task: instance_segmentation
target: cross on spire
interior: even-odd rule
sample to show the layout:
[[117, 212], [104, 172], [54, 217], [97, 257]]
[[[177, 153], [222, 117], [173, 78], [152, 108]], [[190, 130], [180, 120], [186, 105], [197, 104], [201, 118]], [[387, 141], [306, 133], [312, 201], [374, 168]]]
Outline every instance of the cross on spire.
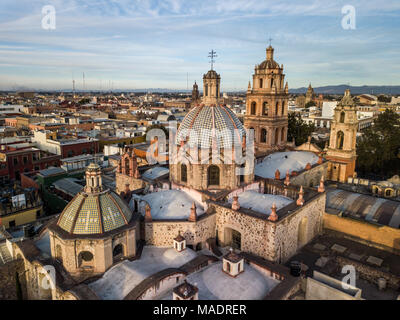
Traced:
[[212, 71], [213, 69], [213, 63], [215, 62], [214, 58], [217, 57], [216, 52], [212, 49], [209, 53], [208, 57], [210, 58], [211, 68]]
[[269, 40], [269, 46], [271, 46], [271, 43], [273, 39], [271, 37], [267, 40]]

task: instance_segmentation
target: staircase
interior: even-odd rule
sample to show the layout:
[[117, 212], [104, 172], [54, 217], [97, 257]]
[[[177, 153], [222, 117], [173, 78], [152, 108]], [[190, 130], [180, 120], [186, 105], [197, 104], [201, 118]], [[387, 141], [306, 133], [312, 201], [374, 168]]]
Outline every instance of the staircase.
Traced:
[[13, 260], [11, 255], [7, 247], [5, 242], [4, 242], [0, 244], [0, 265], [5, 264]]

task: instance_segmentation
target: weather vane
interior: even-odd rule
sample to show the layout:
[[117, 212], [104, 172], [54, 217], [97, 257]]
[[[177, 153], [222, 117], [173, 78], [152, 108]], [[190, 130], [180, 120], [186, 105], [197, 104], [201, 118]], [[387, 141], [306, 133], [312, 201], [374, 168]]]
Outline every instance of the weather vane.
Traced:
[[215, 62], [214, 58], [217, 57], [216, 53], [212, 48], [211, 53], [210, 51], [208, 57], [212, 59], [210, 59], [211, 66], [211, 70], [213, 70], [213, 63]]

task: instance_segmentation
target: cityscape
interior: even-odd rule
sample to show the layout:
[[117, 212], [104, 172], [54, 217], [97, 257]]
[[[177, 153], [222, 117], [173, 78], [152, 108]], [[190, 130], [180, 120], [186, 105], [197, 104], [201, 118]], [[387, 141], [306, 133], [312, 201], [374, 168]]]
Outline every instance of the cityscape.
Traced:
[[[175, 315], [191, 318], [189, 308], [167, 304], [167, 300], [226, 301], [220, 313], [212, 305], [199, 305], [196, 314], [246, 314], [246, 300], [400, 300], [400, 96], [399, 25], [400, 4], [388, 1], [384, 6], [372, 1], [334, 4], [316, 0], [313, 5], [298, 0], [295, 5], [266, 1], [119, 1], [4, 1], [0, 35], [0, 204], [0, 300], [155, 300], [153, 315]], [[321, 40], [324, 32], [336, 45]], [[296, 38], [298, 33], [310, 32], [307, 37]], [[282, 27], [274, 22], [280, 19], [288, 24]], [[244, 300], [239, 306], [228, 302]]]

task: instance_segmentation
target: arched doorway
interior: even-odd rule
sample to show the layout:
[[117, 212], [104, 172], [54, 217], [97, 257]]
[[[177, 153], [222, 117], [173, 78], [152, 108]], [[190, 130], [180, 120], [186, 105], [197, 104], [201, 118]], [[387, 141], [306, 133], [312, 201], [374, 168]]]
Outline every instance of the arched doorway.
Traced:
[[123, 257], [123, 246], [122, 244], [118, 244], [114, 247], [113, 252], [113, 259], [114, 261], [119, 260]]
[[304, 246], [307, 242], [307, 231], [308, 219], [307, 217], [303, 217], [300, 222], [299, 224], [298, 231], [298, 248], [300, 248]]
[[208, 168], [208, 185], [217, 186], [220, 184], [220, 170], [218, 166], [212, 165]]
[[232, 247], [234, 249], [241, 250], [241, 233], [238, 231], [234, 229], [227, 227], [226, 227], [224, 231], [224, 245]]

